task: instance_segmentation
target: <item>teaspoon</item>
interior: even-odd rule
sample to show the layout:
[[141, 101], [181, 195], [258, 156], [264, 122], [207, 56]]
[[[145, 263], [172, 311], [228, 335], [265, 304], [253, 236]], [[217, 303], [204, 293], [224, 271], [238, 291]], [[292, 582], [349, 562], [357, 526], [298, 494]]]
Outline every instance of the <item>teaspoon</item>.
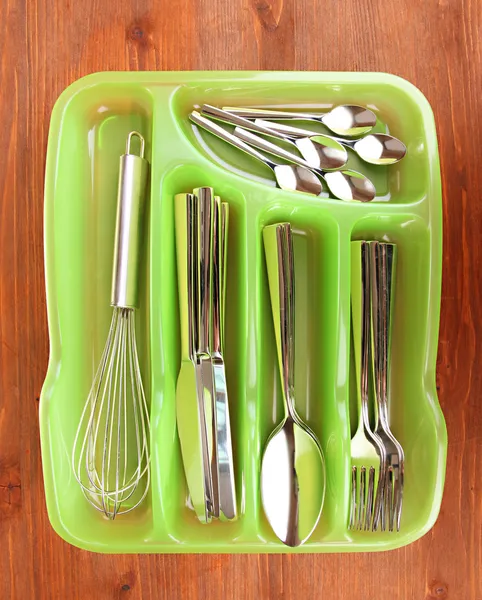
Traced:
[[322, 135], [318, 133], [302, 136], [298, 135], [299, 129], [293, 128], [296, 134], [290, 134], [290, 130], [285, 131], [280, 128], [271, 127], [271, 122], [264, 121], [254, 122], [237, 115], [204, 103], [201, 109], [201, 114], [217, 120], [247, 129], [260, 134], [281, 139], [297, 148], [303, 157], [311, 166], [323, 169], [339, 169], [346, 164], [348, 157], [346, 150], [340, 142], [331, 136]]
[[[345, 140], [341, 138], [333, 137], [334, 140], [356, 152], [361, 159], [368, 163], [376, 165], [386, 165], [393, 164], [400, 161], [406, 155], [406, 146], [398, 139], [391, 135], [380, 133], [373, 133], [356, 140]], [[255, 124], [263, 128], [271, 128], [272, 130], [291, 137], [292, 139], [298, 137], [302, 139], [313, 136], [316, 132], [260, 119], [256, 119]]]
[[366, 134], [376, 125], [376, 115], [370, 110], [364, 107], [356, 105], [341, 105], [335, 107], [330, 111], [324, 114], [299, 112], [283, 111], [253, 108], [223, 107], [224, 110], [245, 118], [255, 119], [259, 118], [264, 119], [287, 120], [308, 120], [320, 122], [336, 134], [345, 137], [354, 137]]
[[252, 147], [210, 120], [204, 117], [197, 111], [193, 111], [190, 116], [190, 120], [197, 125], [213, 134], [260, 161], [270, 168], [274, 173], [278, 187], [285, 190], [292, 191], [296, 191], [319, 195], [322, 190], [322, 185], [318, 177], [309, 168], [308, 163], [301, 165], [281, 165], [267, 158]]
[[326, 473], [323, 452], [315, 435], [296, 413], [294, 401], [294, 316], [295, 312], [294, 279], [294, 259], [291, 227], [289, 223], [281, 223], [265, 227], [263, 233], [272, 311], [281, 381], [284, 416], [281, 422], [270, 435], [263, 455], [261, 471], [261, 493], [264, 512], [277, 537], [288, 546], [298, 546], [308, 539], [319, 521], [324, 500]]
[[373, 184], [367, 177], [360, 173], [352, 170], [330, 171], [326, 171], [313, 167], [306, 161], [276, 145], [240, 127], [236, 127], [233, 134], [242, 140], [266, 152], [282, 158], [295, 164], [307, 167], [324, 179], [331, 193], [337, 198], [346, 201], [350, 201], [355, 200], [365, 202], [373, 200], [376, 194], [375, 188]]

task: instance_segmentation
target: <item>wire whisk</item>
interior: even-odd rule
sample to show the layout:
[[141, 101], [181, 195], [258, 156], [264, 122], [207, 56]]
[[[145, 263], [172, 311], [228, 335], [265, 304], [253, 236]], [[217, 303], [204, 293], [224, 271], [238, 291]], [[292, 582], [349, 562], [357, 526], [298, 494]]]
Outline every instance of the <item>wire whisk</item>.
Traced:
[[75, 475], [87, 500], [110, 519], [133, 510], [143, 501], [148, 492], [150, 481], [149, 458], [149, 413], [142, 382], [136, 343], [134, 310], [115, 307], [105, 348], [84, 409], [74, 443], [73, 466]]
[[[150, 483], [150, 467], [149, 444], [150, 433], [149, 412], [143, 385], [136, 340], [135, 319], [135, 309], [138, 304], [138, 281], [140, 236], [142, 228], [143, 200], [147, 179], [147, 162], [144, 158], [144, 138], [135, 131], [128, 135], [126, 153], [121, 158], [118, 198], [111, 302], [113, 313], [106, 344], [83, 411], [75, 437], [72, 455], [72, 469], [85, 497], [91, 505], [112, 520], [119, 514], [125, 514], [135, 509], [146, 497]], [[140, 139], [140, 156], [130, 153], [130, 147], [133, 136]]]

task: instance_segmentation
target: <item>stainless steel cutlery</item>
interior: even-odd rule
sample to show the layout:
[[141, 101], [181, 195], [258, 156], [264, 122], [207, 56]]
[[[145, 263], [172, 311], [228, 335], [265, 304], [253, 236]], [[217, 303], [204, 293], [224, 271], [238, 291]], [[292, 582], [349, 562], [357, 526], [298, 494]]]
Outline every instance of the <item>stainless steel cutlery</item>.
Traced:
[[[351, 149], [366, 162], [376, 165], [387, 165], [396, 163], [403, 159], [406, 153], [406, 146], [398, 139], [390, 135], [382, 133], [370, 133], [357, 139], [344, 139], [340, 137], [331, 137], [332, 142]], [[321, 136], [317, 132], [276, 122], [256, 119], [253, 124], [262, 133], [283, 139], [291, 139], [298, 146], [305, 159], [317, 167], [323, 167], [316, 158], [316, 156], [305, 142], [307, 138], [315, 143], [319, 137], [330, 140], [329, 136]]]
[[307, 166], [287, 165], [278, 163], [266, 157], [251, 146], [209, 119], [202, 116], [198, 111], [193, 111], [190, 116], [190, 120], [195, 124], [263, 163], [273, 171], [278, 187], [290, 191], [297, 191], [317, 195], [321, 193], [322, 189], [322, 185], [318, 177]]
[[[372, 111], [356, 105], [338, 106], [328, 113], [320, 114], [252, 108], [219, 108], [205, 103], [199, 110], [192, 111], [190, 118], [192, 122], [262, 162], [273, 171], [278, 186], [282, 189], [319, 195], [324, 190], [317, 178], [321, 178], [332, 197], [345, 201], [370, 202], [376, 197], [376, 190], [373, 182], [360, 172], [345, 168], [348, 158], [347, 148], [357, 154], [365, 162], [380, 166], [393, 164], [401, 160], [406, 154], [406, 147], [400, 140], [385, 133], [370, 133], [376, 122], [376, 117]], [[338, 135], [335, 136], [276, 122], [281, 121], [317, 121]], [[265, 137], [272, 138], [294, 147], [294, 152], [290, 152], [279, 143], [268, 141]], [[234, 127], [233, 133], [213, 121], [218, 121]], [[272, 156], [289, 164], [281, 164], [267, 156]]]
[[345, 201], [350, 201], [355, 200], [363, 202], [371, 201], [375, 197], [376, 191], [371, 181], [361, 173], [353, 170], [346, 170], [328, 171], [314, 167], [304, 160], [276, 145], [254, 134], [250, 131], [236, 127], [233, 134], [238, 137], [243, 141], [259, 149], [284, 159], [289, 162], [311, 169], [314, 173], [324, 180], [332, 195], [335, 197]]
[[237, 517], [234, 471], [226, 377], [224, 361], [224, 333], [228, 213], [228, 205], [215, 196], [212, 188], [205, 187], [194, 190], [193, 194], [180, 194], [175, 197], [176, 242], [178, 273], [179, 307], [181, 325], [182, 357], [176, 392], [176, 409], [178, 430], [186, 478], [193, 508], [200, 522], [208, 523], [214, 518], [231, 521]]
[[284, 414], [282, 421], [270, 435], [263, 455], [261, 471], [261, 490], [264, 512], [277, 537], [287, 545], [298, 546], [307, 540], [317, 525], [321, 514], [325, 492], [325, 466], [323, 452], [316, 436], [297, 414], [295, 406], [294, 383], [295, 361], [295, 308], [294, 253], [291, 227], [289, 223], [281, 223], [264, 227], [263, 235], [280, 376]]
[[[256, 133], [283, 140], [298, 149], [303, 158], [313, 167], [324, 169], [337, 169], [343, 167], [347, 160], [347, 152], [339, 142], [328, 136], [317, 133], [303, 136], [290, 134], [290, 131], [283, 131], [274, 128], [270, 122], [258, 120], [253, 121], [210, 105], [204, 104], [201, 109], [201, 115], [249, 130]], [[294, 128], [295, 132], [300, 130]]]
[[[174, 204], [181, 357], [176, 389], [176, 420], [190, 503], [199, 521], [206, 524], [213, 520], [232, 521], [238, 517], [229, 401], [225, 357], [225, 327], [229, 206], [209, 187], [200, 187], [189, 193], [176, 194]], [[112, 291], [113, 319], [106, 346], [75, 437], [71, 466], [86, 498], [110, 519], [136, 508], [145, 497], [150, 484], [149, 417], [136, 348], [134, 310], [137, 305], [138, 252], [147, 174], [143, 136], [131, 131], [121, 164]], [[349, 529], [356, 531], [400, 530], [404, 482], [404, 450], [391, 430], [389, 404], [390, 344], [397, 247], [390, 243], [359, 241], [351, 243], [351, 296], [353, 347], [356, 368], [358, 425], [351, 441], [351, 483]], [[372, 164], [390, 164], [402, 159], [407, 150], [402, 142], [386, 134], [370, 133], [377, 120], [372, 111], [351, 105], [337, 107], [325, 115], [256, 109], [222, 109], [206, 104], [190, 114], [190, 121], [268, 166], [282, 189], [320, 195], [325, 183], [332, 196], [345, 201], [371, 201], [376, 193], [372, 182], [362, 174], [344, 167], [348, 148]], [[295, 403], [295, 269], [293, 231], [289, 221], [264, 226], [263, 237], [284, 415], [266, 442], [260, 470], [260, 489], [264, 512], [276, 536], [288, 546], [299, 546], [313, 534], [322, 513], [326, 484], [324, 455], [317, 437], [297, 413]], [[274, 120], [317, 120], [345, 139], [279, 123]], [[132, 140], [137, 137], [141, 144], [139, 156], [131, 152]], [[279, 140], [293, 146], [293, 153], [267, 138]], [[232, 133], [215, 121], [232, 126]]]
[[224, 110], [240, 116], [253, 119], [296, 120], [305, 120], [319, 122], [338, 135], [345, 137], [354, 137], [367, 134], [376, 124], [376, 115], [370, 110], [365, 107], [354, 105], [341, 105], [335, 107], [328, 112], [322, 114], [305, 112], [272, 110], [273, 109], [228, 107], [223, 107]]
[[391, 431], [388, 406], [389, 384], [391, 320], [395, 279], [395, 266], [396, 248], [394, 244], [362, 241], [352, 243], [351, 293], [352, 297], [352, 325], [356, 372], [359, 425], [351, 442], [351, 500], [349, 528], [355, 530], [400, 530], [404, 481], [404, 454], [402, 446]]

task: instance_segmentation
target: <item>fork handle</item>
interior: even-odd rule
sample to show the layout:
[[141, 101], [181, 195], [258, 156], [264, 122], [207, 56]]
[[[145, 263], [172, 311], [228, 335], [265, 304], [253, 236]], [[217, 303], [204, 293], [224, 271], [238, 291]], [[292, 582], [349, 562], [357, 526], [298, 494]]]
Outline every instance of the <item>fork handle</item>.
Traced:
[[365, 430], [371, 430], [369, 412], [369, 358], [370, 336], [370, 276], [369, 243], [365, 241], [353, 241], [351, 245], [351, 303], [352, 325], [357, 385], [357, 401], [359, 418], [363, 423]]
[[375, 388], [378, 401], [379, 417], [387, 424], [389, 423], [388, 408], [388, 397], [391, 331], [393, 303], [393, 288], [395, 281], [396, 247], [394, 244], [375, 242], [370, 242], [371, 297], [372, 351], [375, 381]]

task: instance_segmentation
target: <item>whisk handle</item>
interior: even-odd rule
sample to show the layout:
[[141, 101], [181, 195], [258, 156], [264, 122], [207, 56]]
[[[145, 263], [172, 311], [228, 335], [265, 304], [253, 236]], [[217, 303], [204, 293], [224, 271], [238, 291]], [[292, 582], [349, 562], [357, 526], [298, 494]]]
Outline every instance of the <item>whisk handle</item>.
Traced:
[[[111, 306], [125, 308], [136, 308], [138, 304], [138, 287], [139, 255], [141, 243], [145, 193], [146, 189], [148, 172], [148, 162], [144, 157], [144, 138], [138, 132], [131, 132], [128, 137], [126, 152], [120, 159], [120, 167], [117, 206], [117, 212], [114, 253], [111, 300]], [[133, 137], [138, 137], [140, 142], [140, 155], [131, 153], [131, 144]]]

